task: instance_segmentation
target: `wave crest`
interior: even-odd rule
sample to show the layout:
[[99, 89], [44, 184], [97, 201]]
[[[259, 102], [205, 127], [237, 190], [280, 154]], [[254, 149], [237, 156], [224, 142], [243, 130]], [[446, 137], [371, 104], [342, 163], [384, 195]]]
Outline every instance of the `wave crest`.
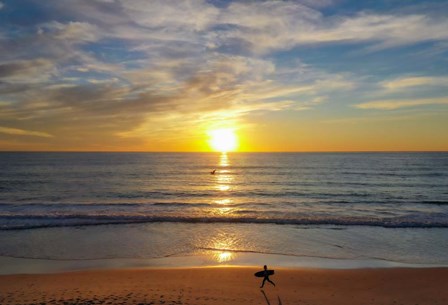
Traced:
[[108, 225], [117, 225], [143, 223], [158, 223], [162, 222], [181, 223], [236, 223], [259, 224], [288, 225], [325, 225], [348, 226], [371, 226], [391, 228], [448, 228], [448, 219], [447, 215], [433, 215], [433, 217], [420, 217], [413, 215], [405, 217], [379, 218], [355, 217], [323, 217], [283, 218], [239, 217], [218, 217], [206, 216], [208, 217], [196, 216], [189, 217], [181, 216], [156, 216], [134, 215], [130, 216], [122, 215], [108, 216], [110, 215], [74, 215], [31, 216], [33, 217], [22, 215], [0, 216], [0, 230], [17, 230], [43, 228], [79, 226]]

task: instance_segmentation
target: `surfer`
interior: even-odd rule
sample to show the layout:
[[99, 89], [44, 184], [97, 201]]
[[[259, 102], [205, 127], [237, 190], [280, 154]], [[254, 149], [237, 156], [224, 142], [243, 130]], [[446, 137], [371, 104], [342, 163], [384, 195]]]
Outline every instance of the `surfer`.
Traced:
[[266, 280], [270, 283], [275, 287], [275, 283], [269, 279], [269, 275], [273, 274], [274, 273], [269, 270], [268, 270], [266, 265], [264, 265], [264, 267], [263, 276], [264, 276], [262, 284], [260, 287], [261, 288], [263, 288], [264, 285]]

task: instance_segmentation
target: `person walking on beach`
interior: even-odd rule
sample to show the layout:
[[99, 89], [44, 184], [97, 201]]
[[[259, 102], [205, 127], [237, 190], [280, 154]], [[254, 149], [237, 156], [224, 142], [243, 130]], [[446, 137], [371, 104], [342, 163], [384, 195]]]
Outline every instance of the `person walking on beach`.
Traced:
[[263, 288], [266, 280], [270, 283], [275, 287], [275, 283], [269, 279], [269, 275], [273, 274], [274, 273], [270, 270], [268, 270], [266, 265], [264, 265], [264, 270], [263, 274], [264, 276], [262, 284], [260, 287], [261, 288]]

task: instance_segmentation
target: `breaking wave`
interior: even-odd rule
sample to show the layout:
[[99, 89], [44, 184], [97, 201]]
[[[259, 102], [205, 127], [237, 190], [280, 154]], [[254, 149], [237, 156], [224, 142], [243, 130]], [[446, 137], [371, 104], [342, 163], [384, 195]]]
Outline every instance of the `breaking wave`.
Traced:
[[392, 228], [448, 228], [448, 215], [444, 214], [437, 214], [430, 217], [426, 216], [422, 217], [415, 216], [383, 218], [351, 217], [316, 217], [286, 218], [274, 217], [270, 218], [252, 217], [217, 217], [209, 216], [205, 217], [199, 216], [188, 217], [184, 216], [126, 215], [81, 215], [73, 214], [71, 215], [63, 215], [45, 216], [41, 215], [32, 217], [20, 215], [0, 216], [0, 230], [17, 230], [58, 227], [83, 226], [108, 225], [166, 222], [175, 223], [232, 223], [290, 225], [325, 225], [348, 226], [370, 226]]

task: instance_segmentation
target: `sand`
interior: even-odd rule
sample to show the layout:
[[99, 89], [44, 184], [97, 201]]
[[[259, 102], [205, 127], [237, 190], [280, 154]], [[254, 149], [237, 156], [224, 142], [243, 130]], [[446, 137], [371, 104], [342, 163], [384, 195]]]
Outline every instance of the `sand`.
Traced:
[[267, 283], [264, 289], [259, 288], [262, 279], [253, 277], [253, 273], [261, 268], [220, 267], [214, 268], [163, 269], [118, 270], [89, 271], [54, 274], [24, 275], [10, 275], [0, 276], [0, 304], [6, 305], [11, 304], [109, 304], [192, 304], [196, 305], [205, 304], [227, 305], [236, 304], [287, 305], [298, 304], [309, 305], [314, 304], [351, 305], [385, 304], [392, 305], [406, 304], [413, 305], [448, 305], [448, 268], [426, 268], [404, 269], [400, 268], [341, 270], [297, 269], [276, 269], [276, 274], [270, 278], [276, 283], [276, 288]]

